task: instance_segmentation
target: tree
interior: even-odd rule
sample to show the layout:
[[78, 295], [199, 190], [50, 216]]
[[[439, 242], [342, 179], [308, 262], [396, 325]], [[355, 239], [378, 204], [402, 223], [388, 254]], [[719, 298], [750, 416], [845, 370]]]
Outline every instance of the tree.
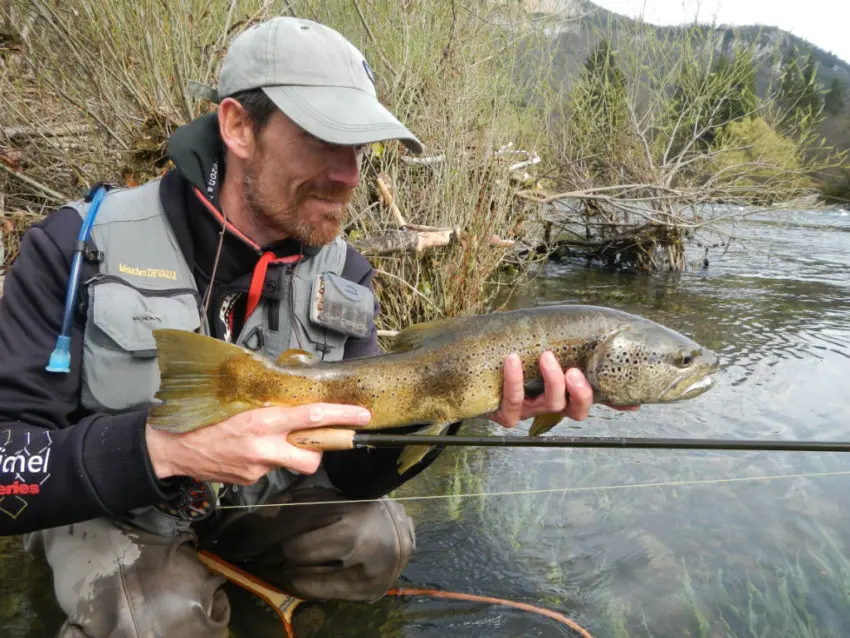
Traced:
[[843, 113], [845, 107], [844, 96], [844, 86], [838, 78], [834, 78], [824, 98], [824, 107], [827, 112], [834, 115]]
[[586, 60], [581, 77], [570, 92], [570, 124], [571, 134], [577, 143], [585, 148], [586, 152], [597, 158], [589, 164], [599, 178], [613, 178], [608, 168], [617, 163], [615, 158], [627, 153], [631, 146], [628, 142], [631, 120], [628, 104], [626, 82], [609, 40], [603, 38]]
[[[808, 178], [837, 166], [842, 159], [808, 135], [786, 135], [776, 130], [776, 90], [757, 98], [754, 85], [754, 62], [760, 43], [742, 41], [725, 54], [718, 50], [721, 41], [716, 32], [696, 26], [669, 36], [637, 27], [618, 36], [616, 62], [604, 45], [597, 48], [572, 86], [570, 119], [552, 121], [548, 138], [563, 140], [557, 171], [552, 171], [556, 194], [525, 193], [529, 199], [549, 205], [564, 201], [563, 236], [555, 241], [579, 255], [618, 267], [649, 271], [686, 268], [685, 245], [696, 237], [716, 233], [723, 238], [728, 211], [704, 206], [718, 201], [743, 207], [797, 199], [817, 192], [817, 183]], [[797, 71], [786, 73], [785, 92], [812, 107], [805, 91], [816, 87], [815, 65], [798, 62], [796, 53], [788, 57], [788, 64]]]
[[823, 96], [822, 91], [817, 81], [817, 73], [816, 62], [812, 53], [809, 53], [802, 71], [803, 88], [799, 103], [801, 108], [811, 114], [815, 114], [821, 111], [823, 104]]
[[816, 62], [812, 53], [808, 54], [805, 63], [801, 64], [795, 47], [791, 46], [787, 54], [782, 68], [776, 102], [780, 110], [776, 125], [783, 134], [802, 136], [816, 128], [821, 120], [823, 105], [823, 96], [817, 80]]
[[776, 193], [782, 193], [780, 199], [790, 190], [803, 190], [811, 185], [811, 181], [801, 169], [800, 150], [795, 142], [777, 132], [762, 117], [752, 117], [730, 123], [718, 139], [718, 147], [727, 150], [714, 156], [711, 165], [714, 177], [728, 172], [729, 176], [724, 176], [726, 191], [733, 194], [747, 193], [750, 202], [760, 204], [773, 203]]
[[604, 126], [615, 129], [621, 126], [628, 113], [625, 108], [625, 81], [622, 71], [618, 66], [617, 61], [609, 40], [603, 39], [585, 61], [583, 77], [585, 88], [583, 98], [587, 100], [588, 106], [596, 112]]
[[[757, 100], [755, 84], [755, 74], [752, 53], [748, 48], [737, 51], [734, 62], [730, 63], [726, 56], [721, 56], [718, 60], [713, 71], [715, 77], [714, 94], [712, 99], [718, 103], [717, 114], [716, 118], [719, 125], [719, 133], [731, 123], [738, 121], [753, 114], [757, 104]], [[711, 135], [712, 141], [717, 135]]]
[[684, 149], [688, 144], [696, 150], [709, 150], [713, 145], [718, 135], [731, 123], [753, 114], [757, 104], [754, 69], [752, 51], [742, 47], [734, 52], [734, 62], [725, 54], [719, 55], [710, 66], [708, 71], [699, 56], [688, 56], [683, 60], [671, 103], [670, 118], [677, 122], [675, 149]]

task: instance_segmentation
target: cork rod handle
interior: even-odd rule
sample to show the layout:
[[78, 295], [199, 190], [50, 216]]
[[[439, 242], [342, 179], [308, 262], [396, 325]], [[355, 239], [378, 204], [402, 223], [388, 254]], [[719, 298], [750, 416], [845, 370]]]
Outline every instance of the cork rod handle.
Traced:
[[316, 428], [310, 429], [297, 430], [290, 433], [287, 438], [290, 443], [298, 447], [318, 451], [332, 451], [349, 450], [355, 447], [354, 442], [355, 430], [343, 428]]

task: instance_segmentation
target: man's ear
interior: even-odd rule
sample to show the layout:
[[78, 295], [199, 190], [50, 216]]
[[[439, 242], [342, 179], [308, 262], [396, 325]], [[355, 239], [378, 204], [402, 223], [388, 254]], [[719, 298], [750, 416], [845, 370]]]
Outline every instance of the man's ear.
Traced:
[[219, 106], [218, 113], [219, 126], [221, 138], [226, 147], [238, 158], [245, 160], [253, 155], [256, 144], [252, 121], [245, 110], [239, 102], [231, 98], [225, 98]]

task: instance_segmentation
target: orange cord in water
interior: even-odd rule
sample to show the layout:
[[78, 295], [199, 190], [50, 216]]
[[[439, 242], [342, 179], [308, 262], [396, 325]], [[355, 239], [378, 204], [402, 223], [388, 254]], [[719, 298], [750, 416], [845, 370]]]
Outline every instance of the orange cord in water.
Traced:
[[426, 596], [475, 602], [479, 602], [502, 605], [541, 615], [565, 624], [583, 638], [594, 638], [590, 633], [565, 615], [549, 609], [530, 604], [487, 596], [483, 596], [458, 592], [454, 592], [431, 589], [415, 588], [396, 588], [388, 590], [387, 595], [402, 596]]
[[[287, 638], [296, 638], [291, 619], [295, 610], [303, 601], [279, 590], [249, 573], [235, 566], [206, 550], [202, 550], [197, 553], [200, 560], [212, 570], [222, 575], [235, 584], [258, 596], [276, 611], [285, 629]], [[594, 638], [591, 634], [564, 614], [535, 605], [493, 597], [423, 588], [392, 588], [385, 593], [390, 596], [424, 596], [501, 605], [541, 615], [566, 625], [582, 638]]]
[[[541, 615], [566, 625], [582, 638], [594, 638], [589, 632], [565, 615], [549, 609], [530, 604], [493, 597], [423, 588], [394, 588], [387, 591], [385, 595], [396, 596], [428, 596], [432, 597], [502, 605]], [[296, 638], [293, 626], [290, 620], [283, 615], [279, 613], [286, 632], [287, 638]]]

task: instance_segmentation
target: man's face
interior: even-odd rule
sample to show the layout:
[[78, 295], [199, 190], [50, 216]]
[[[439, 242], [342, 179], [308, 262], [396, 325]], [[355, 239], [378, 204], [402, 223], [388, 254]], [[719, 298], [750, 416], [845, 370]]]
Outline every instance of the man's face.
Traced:
[[268, 230], [268, 234], [292, 237], [309, 246], [320, 246], [331, 242], [340, 232], [347, 206], [358, 183], [362, 147], [332, 145], [314, 137], [299, 127], [280, 112], [275, 112], [259, 136], [253, 156], [247, 159], [243, 184], [243, 194], [246, 205], [254, 217], [256, 224]]

